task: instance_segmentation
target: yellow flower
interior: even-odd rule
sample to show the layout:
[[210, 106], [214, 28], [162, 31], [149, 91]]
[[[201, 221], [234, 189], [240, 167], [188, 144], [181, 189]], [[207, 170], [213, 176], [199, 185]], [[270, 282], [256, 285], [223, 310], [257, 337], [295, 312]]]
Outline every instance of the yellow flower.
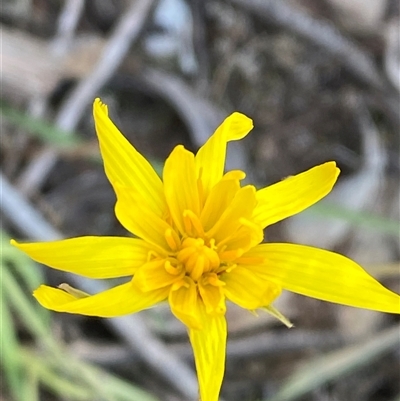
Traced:
[[230, 115], [195, 155], [180, 145], [175, 147], [165, 163], [161, 180], [150, 164], [124, 137], [109, 118], [106, 106], [97, 98], [94, 103], [94, 117], [106, 174], [117, 195], [115, 213], [122, 225], [137, 237], [83, 237], [43, 243], [12, 243], [35, 260], [56, 269], [98, 279], [132, 276], [129, 282], [91, 296], [65, 285], [58, 289], [42, 285], [33, 293], [40, 304], [51, 310], [92, 316], [111, 317], [134, 313], [167, 300], [173, 314], [187, 326], [194, 353], [202, 401], [217, 401], [224, 373], [227, 331], [225, 313], [227, 299], [251, 311], [264, 307], [283, 321], [287, 322], [271, 305], [283, 289], [331, 302], [392, 313], [400, 313], [400, 297], [382, 286], [353, 261], [336, 253], [307, 246], [283, 243], [262, 243], [264, 228], [301, 211], [318, 201], [331, 191], [339, 172], [334, 162], [326, 163], [258, 191], [251, 185], [240, 186], [245, 173], [241, 171], [224, 172], [227, 142], [243, 139], [253, 127], [251, 120], [239, 112]]

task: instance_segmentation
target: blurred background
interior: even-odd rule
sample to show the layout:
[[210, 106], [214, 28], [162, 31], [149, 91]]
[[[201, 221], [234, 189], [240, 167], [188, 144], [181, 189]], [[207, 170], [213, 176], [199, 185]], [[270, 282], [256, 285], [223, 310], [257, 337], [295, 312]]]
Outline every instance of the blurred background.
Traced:
[[[184, 327], [170, 313], [166, 304], [133, 316], [110, 320], [51, 313], [38, 306], [30, 293], [42, 282], [57, 285], [65, 281], [93, 293], [103, 289], [104, 282], [87, 281], [39, 266], [9, 245], [10, 237], [22, 240], [46, 240], [82, 235], [127, 235], [114, 216], [115, 196], [104, 174], [94, 130], [91, 108], [95, 96], [107, 103], [113, 120], [130, 141], [161, 171], [164, 159], [178, 142], [195, 152], [227, 115], [237, 110], [253, 118], [255, 127], [251, 135], [230, 149], [226, 168], [242, 168], [248, 173], [247, 180], [262, 187], [326, 161], [335, 160], [343, 171], [333, 192], [323, 201], [308, 211], [266, 229], [266, 240], [303, 243], [337, 251], [355, 259], [386, 286], [400, 293], [399, 268], [399, 171], [400, 12], [398, 0], [52, 0], [3, 0], [1, 7], [1, 296], [1, 401], [195, 401], [198, 397], [192, 354]], [[229, 335], [227, 366], [221, 397], [226, 401], [400, 401], [400, 345], [399, 319], [395, 316], [340, 306], [285, 293], [275, 304], [296, 326], [290, 330], [265, 314], [252, 315], [232, 305], [228, 307]]]

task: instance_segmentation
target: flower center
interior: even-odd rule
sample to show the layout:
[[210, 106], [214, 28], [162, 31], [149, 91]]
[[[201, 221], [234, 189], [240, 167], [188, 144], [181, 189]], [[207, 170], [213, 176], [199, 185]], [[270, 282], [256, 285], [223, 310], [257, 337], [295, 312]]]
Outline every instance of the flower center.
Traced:
[[210, 241], [210, 245], [206, 245], [202, 238], [193, 238], [189, 237], [183, 240], [181, 247], [177, 255], [177, 259], [185, 266], [186, 273], [196, 282], [204, 273], [216, 271], [220, 265], [220, 261], [214, 242]]

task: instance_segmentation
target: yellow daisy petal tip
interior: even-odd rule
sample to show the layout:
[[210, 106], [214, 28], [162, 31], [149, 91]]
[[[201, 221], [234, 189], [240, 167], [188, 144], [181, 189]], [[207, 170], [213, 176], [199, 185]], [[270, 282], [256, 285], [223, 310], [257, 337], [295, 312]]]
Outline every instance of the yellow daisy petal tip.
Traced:
[[328, 168], [330, 168], [337, 178], [340, 173], [340, 169], [337, 167], [337, 163], [334, 161], [330, 161], [323, 164]]
[[243, 114], [239, 112], [235, 112], [228, 116], [222, 125], [229, 124], [228, 140], [239, 140], [244, 138], [254, 127], [252, 119]]
[[42, 293], [43, 288], [47, 287], [46, 286], [42, 284], [43, 285], [41, 285], [32, 292], [32, 294], [37, 300], [38, 295], [40, 295], [41, 291]]
[[24, 251], [24, 247], [25, 243], [21, 243], [16, 241], [17, 240], [11, 239], [10, 241], [10, 245], [11, 245], [23, 251]]
[[100, 98], [96, 98], [93, 103], [93, 109], [94, 113], [98, 112], [102, 112], [106, 114], [108, 117], [108, 106], [102, 102]]

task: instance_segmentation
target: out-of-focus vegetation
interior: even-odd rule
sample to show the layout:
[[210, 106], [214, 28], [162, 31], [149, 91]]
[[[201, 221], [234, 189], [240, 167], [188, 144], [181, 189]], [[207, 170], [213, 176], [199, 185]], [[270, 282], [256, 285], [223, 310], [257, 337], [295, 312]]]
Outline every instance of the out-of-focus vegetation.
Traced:
[[[65, 344], [57, 338], [51, 324], [50, 312], [41, 307], [37, 303], [32, 296], [32, 291], [45, 281], [38, 265], [9, 244], [9, 238], [3, 231], [1, 246], [2, 251], [1, 262], [1, 339], [1, 363], [5, 378], [4, 383], [8, 387], [13, 400], [18, 401], [39, 401], [43, 399], [42, 390], [52, 393], [59, 399], [64, 399], [82, 401], [103, 400], [128, 401], [156, 401], [157, 399], [146, 392], [133, 385], [98, 367], [78, 359], [69, 353]], [[19, 334], [24, 333], [25, 341], [20, 341]]]

